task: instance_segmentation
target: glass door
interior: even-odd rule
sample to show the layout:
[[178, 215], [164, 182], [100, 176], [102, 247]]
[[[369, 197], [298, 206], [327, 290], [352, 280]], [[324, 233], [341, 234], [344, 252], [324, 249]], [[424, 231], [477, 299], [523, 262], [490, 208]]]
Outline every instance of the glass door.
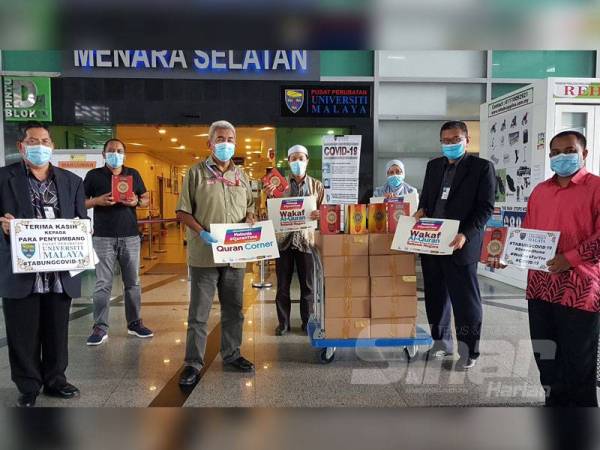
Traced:
[[600, 158], [600, 152], [596, 147], [600, 142], [596, 142], [595, 135], [596, 130], [599, 130], [600, 106], [592, 105], [583, 105], [563, 104], [556, 106], [555, 127], [555, 134], [567, 130], [573, 130], [578, 131], [585, 135], [587, 139], [589, 153], [586, 162], [586, 166], [587, 170], [598, 175]]

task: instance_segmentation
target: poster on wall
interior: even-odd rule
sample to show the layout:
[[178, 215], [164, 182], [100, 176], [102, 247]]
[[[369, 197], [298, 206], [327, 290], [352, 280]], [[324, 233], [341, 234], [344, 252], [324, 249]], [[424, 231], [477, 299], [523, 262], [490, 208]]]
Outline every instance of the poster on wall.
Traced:
[[532, 189], [531, 175], [532, 147], [532, 133], [533, 89], [531, 88], [490, 104], [488, 112], [489, 116], [489, 127], [488, 152], [489, 158], [494, 164], [498, 177], [497, 181], [502, 184], [505, 193], [497, 192], [497, 202], [527, 202]]
[[347, 135], [341, 136], [327, 135], [322, 138], [322, 180], [325, 191], [325, 204], [358, 204], [359, 175], [359, 169], [361, 149], [361, 135]]
[[524, 207], [504, 206], [502, 209], [502, 221], [505, 227], [513, 227], [520, 228], [524, 220], [526, 213], [526, 208]]

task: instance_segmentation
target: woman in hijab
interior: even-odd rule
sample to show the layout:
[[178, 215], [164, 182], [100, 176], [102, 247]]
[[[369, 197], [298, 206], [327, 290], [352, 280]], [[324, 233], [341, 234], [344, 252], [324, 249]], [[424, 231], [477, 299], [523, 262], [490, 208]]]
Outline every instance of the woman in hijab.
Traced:
[[386, 165], [387, 182], [382, 186], [376, 187], [373, 194], [373, 197], [384, 197], [388, 198], [393, 197], [401, 197], [411, 193], [416, 192], [416, 188], [412, 187], [404, 181], [405, 175], [404, 164], [399, 160], [391, 160]]

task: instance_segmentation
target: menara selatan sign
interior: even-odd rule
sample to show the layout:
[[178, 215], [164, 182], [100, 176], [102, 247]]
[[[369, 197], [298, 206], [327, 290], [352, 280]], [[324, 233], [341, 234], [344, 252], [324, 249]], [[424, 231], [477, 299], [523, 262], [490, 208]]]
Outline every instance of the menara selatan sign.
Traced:
[[65, 52], [65, 60], [63, 76], [90, 77], [112, 77], [205, 78], [238, 79], [295, 80], [318, 80], [320, 76], [319, 55], [318, 51], [277, 49], [263, 50], [252, 49], [242, 50], [191, 50], [175, 49], [171, 50], [143, 49], [132, 50], [86, 49], [77, 49], [70, 52]]

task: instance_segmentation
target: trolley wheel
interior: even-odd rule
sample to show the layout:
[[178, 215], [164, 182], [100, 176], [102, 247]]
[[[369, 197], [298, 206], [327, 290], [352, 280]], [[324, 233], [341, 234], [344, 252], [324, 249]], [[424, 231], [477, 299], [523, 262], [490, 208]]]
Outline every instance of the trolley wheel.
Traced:
[[328, 364], [332, 362], [334, 360], [335, 356], [335, 347], [330, 347], [326, 348], [323, 348], [319, 353], [319, 359], [322, 364]]
[[418, 348], [416, 345], [413, 345], [405, 347], [405, 353], [407, 357], [408, 361], [410, 361], [413, 359], [414, 359], [418, 352]]

